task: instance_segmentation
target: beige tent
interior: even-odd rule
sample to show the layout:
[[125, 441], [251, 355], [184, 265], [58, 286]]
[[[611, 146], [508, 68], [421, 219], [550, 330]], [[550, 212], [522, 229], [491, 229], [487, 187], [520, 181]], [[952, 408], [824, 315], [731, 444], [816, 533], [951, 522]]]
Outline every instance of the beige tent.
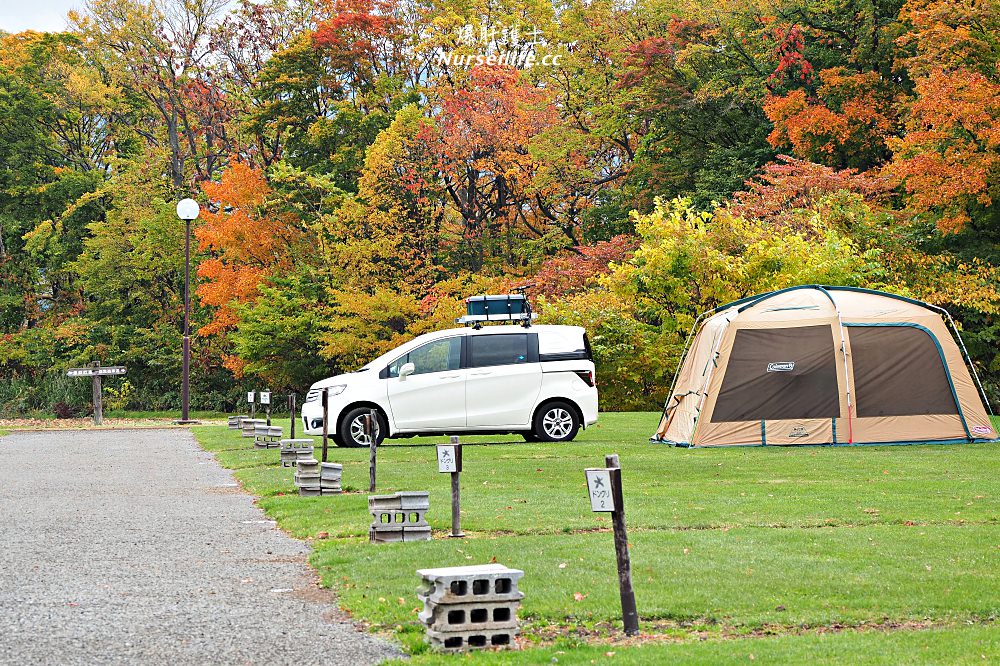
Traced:
[[968, 442], [997, 439], [997, 433], [987, 414], [988, 402], [959, 337], [953, 338], [947, 324], [959, 335], [949, 314], [941, 308], [896, 295], [857, 288], [806, 285], [747, 298], [710, 311], [685, 352], [671, 388], [661, 424], [653, 440], [685, 446], [766, 445], [826, 445]]

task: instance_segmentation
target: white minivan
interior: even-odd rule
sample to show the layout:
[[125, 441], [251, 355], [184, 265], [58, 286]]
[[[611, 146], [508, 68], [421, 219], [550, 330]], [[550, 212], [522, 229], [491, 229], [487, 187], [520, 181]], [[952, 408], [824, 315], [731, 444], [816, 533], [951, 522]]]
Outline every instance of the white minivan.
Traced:
[[598, 394], [590, 345], [584, 328], [571, 326], [539, 325], [526, 328], [512, 324], [479, 328], [456, 328], [422, 335], [378, 358], [357, 371], [325, 379], [312, 385], [300, 413], [306, 434], [323, 435], [322, 390], [328, 390], [329, 433], [337, 445], [351, 447], [370, 445], [364, 430], [364, 416], [373, 409], [377, 411], [376, 438], [379, 443], [385, 438], [467, 433], [488, 434], [521, 433], [527, 441], [570, 442], [580, 429], [596, 423], [598, 416]]

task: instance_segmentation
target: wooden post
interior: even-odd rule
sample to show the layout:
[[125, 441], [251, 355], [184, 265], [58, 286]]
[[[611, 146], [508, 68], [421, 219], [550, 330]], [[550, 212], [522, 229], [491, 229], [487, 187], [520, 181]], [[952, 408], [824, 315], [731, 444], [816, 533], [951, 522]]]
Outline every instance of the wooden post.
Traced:
[[377, 415], [375, 411], [371, 410], [364, 418], [364, 427], [366, 435], [369, 437], [370, 447], [370, 483], [369, 492], [374, 492], [376, 488], [376, 478], [377, 442], [375, 432], [375, 427]]
[[254, 397], [250, 401], [251, 413], [250, 418], [255, 421], [256, 415], [256, 392], [250, 393]]
[[290, 414], [290, 438], [295, 440], [296, 422], [296, 396], [294, 393], [287, 396], [287, 401]]
[[266, 425], [271, 427], [271, 412], [270, 397], [268, 397], [268, 401], [265, 407], [266, 419]]
[[92, 392], [93, 408], [94, 412], [93, 416], [95, 425], [100, 426], [103, 422], [102, 384], [102, 376], [96, 372], [100, 369], [100, 362], [96, 361], [92, 363], [92, 368], [96, 371], [92, 378]]
[[450, 440], [451, 444], [455, 445], [456, 471], [451, 473], [452, 511], [452, 530], [450, 536], [456, 538], [460, 538], [465, 536], [461, 528], [460, 503], [460, 477], [462, 466], [461, 446], [458, 436], [451, 436]]
[[618, 571], [624, 630], [626, 635], [631, 636], [639, 633], [638, 617], [633, 587], [629, 552], [624, 513], [623, 496], [619, 458], [617, 454], [606, 455], [606, 467], [610, 469], [611, 475], [611, 483], [615, 509], [612, 513], [613, 529]]
[[322, 451], [322, 462], [327, 462], [328, 450], [329, 424], [329, 410], [328, 389], [323, 387], [321, 394], [323, 417]]

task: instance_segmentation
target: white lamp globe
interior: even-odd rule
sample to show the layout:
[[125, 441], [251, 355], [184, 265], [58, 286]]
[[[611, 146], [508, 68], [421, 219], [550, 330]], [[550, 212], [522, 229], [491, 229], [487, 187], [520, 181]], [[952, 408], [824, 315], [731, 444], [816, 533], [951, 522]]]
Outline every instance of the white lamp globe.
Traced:
[[183, 220], [194, 220], [199, 216], [200, 210], [199, 204], [193, 199], [187, 198], [178, 202], [176, 209], [177, 216]]

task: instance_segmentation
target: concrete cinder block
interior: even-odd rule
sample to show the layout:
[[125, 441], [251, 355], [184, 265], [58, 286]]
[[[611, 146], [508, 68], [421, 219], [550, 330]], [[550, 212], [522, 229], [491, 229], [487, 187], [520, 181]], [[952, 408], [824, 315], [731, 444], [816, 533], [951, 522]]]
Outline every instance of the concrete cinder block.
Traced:
[[418, 617], [429, 629], [440, 632], [472, 631], [516, 629], [518, 625], [517, 612], [521, 601], [486, 602], [471, 601], [467, 603], [451, 604], [436, 604], [428, 601]]
[[320, 474], [323, 479], [338, 480], [338, 481], [342, 478], [343, 465], [341, 464], [325, 462], [320, 462]]
[[235, 430], [241, 428], [241, 420], [249, 417], [245, 415], [237, 415], [233, 416], [228, 416], [228, 428]]
[[330, 491], [330, 494], [341, 492], [341, 488], [343, 465], [335, 463], [320, 463], [320, 486], [325, 491]]
[[314, 487], [299, 487], [299, 496], [321, 496], [323, 491], [318, 486]]
[[308, 457], [299, 457], [297, 461], [297, 467], [300, 474], [319, 474], [319, 462], [310, 456]]
[[431, 540], [431, 529], [424, 514], [429, 510], [429, 493], [425, 491], [416, 492], [400, 492], [393, 495], [378, 495], [369, 497], [369, 509], [373, 519], [369, 534], [371, 542], [376, 543]]
[[423, 582], [417, 596], [426, 603], [449, 604], [519, 601], [525, 596], [518, 588], [518, 582], [524, 575], [523, 571], [508, 568], [499, 564], [468, 566], [418, 570]]
[[386, 526], [388, 527], [378, 530], [371, 528], [369, 534], [369, 539], [371, 543], [391, 543], [403, 541], [403, 531], [402, 527]]
[[288, 448], [281, 448], [279, 452], [279, 459], [283, 467], [287, 467], [294, 466], [296, 462], [296, 449]]
[[259, 425], [266, 425], [266, 420], [258, 419], [243, 419], [241, 422], [241, 435], [245, 438], [251, 438], [255, 437], [255, 428]]
[[516, 648], [516, 638], [519, 633], [519, 628], [497, 630], [478, 630], [459, 632], [438, 632], [431, 630], [427, 630], [427, 638], [430, 645], [437, 649], [445, 651], [464, 651], [472, 649], [499, 648]]
[[400, 503], [400, 507], [403, 511], [418, 510], [425, 510], [429, 509], [429, 492], [425, 491], [402, 491], [397, 493]]
[[417, 595], [425, 604], [419, 616], [427, 628], [427, 641], [435, 648], [446, 651], [459, 651], [488, 648], [516, 648], [516, 638], [519, 632], [517, 614], [523, 594], [517, 588], [524, 571], [511, 569], [499, 564], [418, 570], [422, 583]]

